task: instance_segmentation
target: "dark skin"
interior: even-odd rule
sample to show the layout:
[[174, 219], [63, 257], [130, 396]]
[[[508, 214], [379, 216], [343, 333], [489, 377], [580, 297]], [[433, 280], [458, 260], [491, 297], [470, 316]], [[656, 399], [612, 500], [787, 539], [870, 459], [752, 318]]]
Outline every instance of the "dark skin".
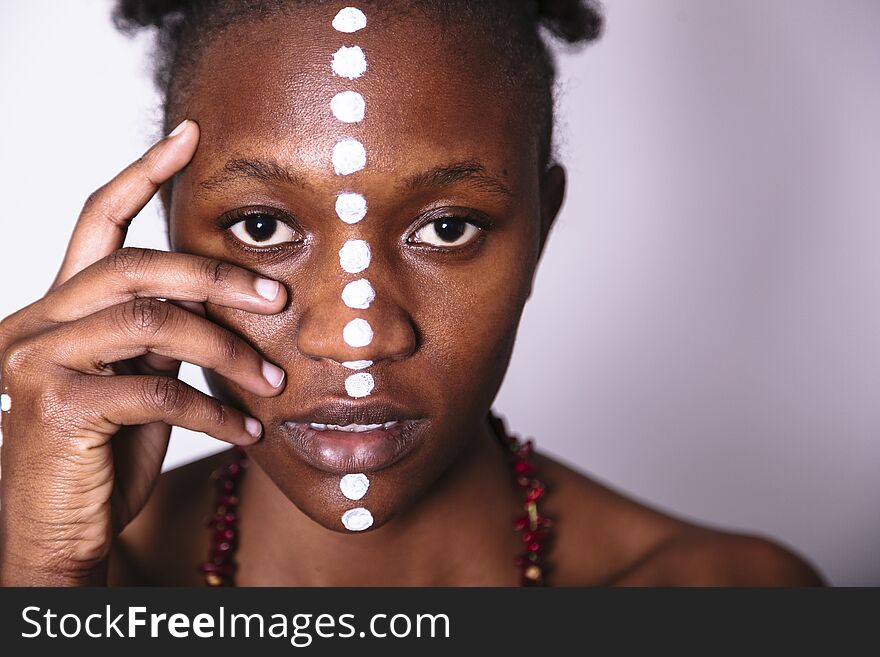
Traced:
[[[496, 55], [481, 44], [477, 27], [449, 36], [421, 17], [396, 18], [377, 11], [357, 41], [369, 55], [369, 72], [354, 82], [331, 76], [328, 61], [345, 39], [328, 32], [328, 16], [319, 11], [233, 27], [210, 43], [198, 64], [190, 94], [172, 104], [172, 110], [197, 122], [176, 145], [183, 168], [165, 192], [172, 251], [209, 262], [233, 263], [213, 280], [221, 287], [250, 271], [283, 284], [279, 297], [258, 311], [210, 293], [185, 297], [200, 302], [186, 312], [243, 339], [229, 354], [246, 354], [245, 374], [234, 376], [221, 363], [204, 363], [213, 395], [226, 407], [259, 419], [264, 430], [259, 442], [243, 441], [252, 461], [241, 491], [238, 585], [518, 585], [519, 574], [511, 562], [522, 546], [511, 525], [522, 505], [503, 453], [485, 418], [507, 368], [515, 334], [543, 247], [564, 196], [564, 174], [560, 167], [543, 168], [534, 117], [521, 109], [529, 98], [499, 76]], [[560, 585], [819, 584], [819, 576], [800, 557], [765, 539], [716, 531], [661, 513], [539, 454], [536, 465], [550, 492], [541, 509], [556, 520], [554, 545], [548, 555], [550, 583]], [[339, 494], [339, 475], [302, 460], [283, 437], [283, 420], [323, 399], [346, 399], [342, 361], [369, 359], [377, 387], [369, 399], [392, 398], [427, 421], [413, 448], [393, 464], [371, 472], [367, 502], [375, 521], [368, 531], [351, 535], [338, 520], [351, 503]], [[202, 522], [214, 503], [209, 474], [229, 457], [222, 453], [156, 477], [153, 494], [131, 507], [110, 554], [100, 549], [87, 573], [62, 572], [62, 583], [198, 585], [196, 566], [207, 555], [209, 535]], [[349, 239], [367, 240], [374, 256], [366, 273], [378, 296], [368, 310], [351, 310], [339, 300], [340, 289], [355, 277], [341, 270], [336, 252]], [[250, 250], [217, 218], [240, 219], [245, 208], [270, 209], [286, 242]], [[342, 136], [354, 136], [367, 147], [368, 167], [343, 179], [329, 165], [333, 144]], [[431, 222], [442, 215], [480, 224], [470, 240], [441, 250], [429, 248]], [[327, 111], [333, 94], [353, 87], [365, 96], [368, 112], [363, 124], [344, 126]], [[368, 218], [352, 226], [339, 221], [332, 208], [337, 192], [361, 192], [369, 201]], [[368, 347], [352, 348], [340, 338], [343, 326], [354, 317], [367, 318], [377, 335]], [[258, 355], [286, 371], [284, 383], [271, 392], [253, 373], [261, 371]], [[147, 351], [155, 372], [171, 371], [182, 355], [167, 348]], [[15, 528], [28, 514], [13, 507], [5, 526]], [[17, 572], [34, 577], [24, 564]]]

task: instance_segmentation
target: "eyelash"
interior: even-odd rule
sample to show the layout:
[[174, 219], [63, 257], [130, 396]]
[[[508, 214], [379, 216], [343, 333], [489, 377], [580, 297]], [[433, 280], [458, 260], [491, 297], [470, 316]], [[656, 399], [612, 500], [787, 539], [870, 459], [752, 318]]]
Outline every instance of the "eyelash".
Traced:
[[298, 246], [305, 242], [304, 237], [296, 241], [290, 241], [266, 247], [256, 247], [244, 242], [232, 234], [231, 227], [246, 220], [256, 217], [266, 217], [287, 225], [290, 229], [302, 235], [304, 232], [289, 215], [274, 208], [256, 206], [223, 214], [216, 222], [217, 227], [240, 248], [246, 251], [259, 254], [274, 253], [287, 249], [293, 246]]
[[[490, 218], [480, 213], [469, 211], [454, 212], [447, 208], [436, 212], [428, 212], [426, 217], [405, 238], [404, 243], [422, 249], [434, 252], [452, 254], [463, 253], [479, 246], [485, 239], [486, 233], [494, 229], [494, 224]], [[232, 239], [239, 248], [257, 254], [275, 253], [296, 246], [300, 246], [306, 241], [305, 237], [295, 241], [289, 241], [266, 247], [256, 247], [246, 243], [231, 233], [231, 227], [250, 218], [263, 216], [285, 224], [294, 231], [302, 235], [304, 232], [288, 214], [271, 207], [252, 207], [223, 214], [216, 222], [217, 227]], [[477, 228], [480, 233], [463, 246], [453, 247], [444, 247], [422, 242], [412, 242], [411, 237], [430, 225], [443, 220], [453, 220], [462, 221]]]

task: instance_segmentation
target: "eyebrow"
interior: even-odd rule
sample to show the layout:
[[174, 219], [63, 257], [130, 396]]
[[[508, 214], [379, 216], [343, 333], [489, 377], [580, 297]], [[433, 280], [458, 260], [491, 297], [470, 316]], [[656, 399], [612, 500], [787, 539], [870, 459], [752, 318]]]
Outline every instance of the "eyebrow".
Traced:
[[[490, 174], [485, 166], [477, 160], [464, 160], [433, 168], [406, 178], [403, 184], [404, 188], [412, 190], [446, 187], [458, 183], [466, 183], [509, 200], [514, 196], [509, 188], [498, 178]], [[199, 186], [204, 189], [210, 191], [243, 177], [254, 179], [269, 184], [285, 184], [304, 188], [308, 187], [304, 177], [273, 159], [234, 158], [227, 161], [221, 171], [199, 182]]]
[[199, 186], [206, 190], [213, 190], [237, 179], [244, 177], [258, 180], [268, 184], [281, 184], [292, 185], [303, 188], [307, 187], [305, 179], [294, 171], [285, 167], [276, 160], [269, 159], [234, 158], [227, 161], [221, 171], [200, 182]]
[[498, 178], [491, 175], [483, 164], [475, 160], [464, 160], [447, 165], [436, 167], [426, 171], [407, 178], [404, 185], [408, 190], [413, 190], [436, 187], [446, 187], [460, 182], [469, 183], [478, 188], [508, 199], [512, 198], [513, 194], [507, 186]]

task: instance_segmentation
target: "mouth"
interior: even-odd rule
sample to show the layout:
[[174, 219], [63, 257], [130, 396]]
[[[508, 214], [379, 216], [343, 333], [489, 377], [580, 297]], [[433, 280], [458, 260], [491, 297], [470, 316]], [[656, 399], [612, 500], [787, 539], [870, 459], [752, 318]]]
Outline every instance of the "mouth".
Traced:
[[389, 467], [401, 459], [416, 446], [428, 425], [427, 419], [391, 401], [374, 400], [366, 403], [354, 403], [347, 401], [328, 400], [324, 403], [305, 410], [296, 417], [282, 421], [281, 428], [285, 438], [300, 458], [313, 467], [334, 474], [365, 473]]

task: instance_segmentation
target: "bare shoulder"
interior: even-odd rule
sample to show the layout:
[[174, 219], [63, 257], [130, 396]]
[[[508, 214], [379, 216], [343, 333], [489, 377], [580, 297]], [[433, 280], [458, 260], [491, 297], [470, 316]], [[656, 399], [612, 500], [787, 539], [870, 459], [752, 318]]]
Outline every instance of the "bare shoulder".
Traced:
[[229, 461], [227, 450], [162, 473], [145, 508], [123, 531], [114, 542], [110, 557], [109, 584], [113, 586], [155, 586], [198, 585], [202, 582], [196, 568], [206, 555], [210, 538], [204, 522], [210, 513], [214, 495], [211, 476], [216, 469]]
[[721, 531], [689, 522], [655, 507], [545, 455], [538, 454], [535, 462], [549, 490], [541, 511], [555, 519], [554, 543], [548, 556], [550, 584], [566, 586], [609, 585], [636, 586], [795, 586], [820, 585], [824, 583], [813, 567], [789, 549], [765, 537]]

